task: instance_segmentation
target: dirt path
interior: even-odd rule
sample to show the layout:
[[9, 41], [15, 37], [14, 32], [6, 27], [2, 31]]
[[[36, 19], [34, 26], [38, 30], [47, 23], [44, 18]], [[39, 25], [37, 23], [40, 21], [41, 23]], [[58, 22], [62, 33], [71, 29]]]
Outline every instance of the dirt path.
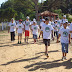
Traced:
[[[70, 50], [69, 51], [68, 56], [67, 54], [67, 59], [69, 60], [65, 61], [61, 61], [62, 55], [61, 51], [61, 47], [60, 43], [56, 44], [55, 42], [51, 41], [51, 46], [49, 48], [49, 56], [50, 56], [47, 60], [46, 57], [44, 54], [45, 48], [44, 49], [44, 44], [43, 44], [41, 39], [37, 44], [33, 44], [32, 34], [30, 37], [29, 42], [29, 44], [28, 45], [24, 43], [24, 39], [22, 39], [22, 44], [20, 45], [17, 44], [17, 35], [16, 37], [16, 41], [14, 42], [10, 42], [10, 35], [6, 32], [2, 32], [4, 33], [0, 33], [0, 72], [72, 72], [72, 60], [71, 62], [72, 58], [72, 54]], [[72, 46], [69, 47], [72, 48]]]

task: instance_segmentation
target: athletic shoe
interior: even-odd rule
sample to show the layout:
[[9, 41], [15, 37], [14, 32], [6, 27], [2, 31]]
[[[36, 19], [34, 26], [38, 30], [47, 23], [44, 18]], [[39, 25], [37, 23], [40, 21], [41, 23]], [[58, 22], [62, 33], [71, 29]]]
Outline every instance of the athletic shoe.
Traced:
[[26, 39], [24, 39], [24, 40], [26, 44]]
[[65, 55], [64, 59], [67, 60], [66, 56]]
[[48, 53], [47, 55], [47, 59], [49, 57]]
[[62, 61], [64, 61], [64, 57], [62, 57]]
[[19, 45], [19, 40], [18, 43]]
[[20, 43], [21, 45], [21, 40]]

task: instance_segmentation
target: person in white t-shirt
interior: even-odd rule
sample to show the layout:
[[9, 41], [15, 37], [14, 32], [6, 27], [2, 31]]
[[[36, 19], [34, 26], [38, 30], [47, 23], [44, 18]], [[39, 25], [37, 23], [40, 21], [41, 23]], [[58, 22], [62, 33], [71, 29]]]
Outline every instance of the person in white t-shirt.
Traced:
[[59, 27], [60, 27], [58, 23], [57, 24], [57, 20], [55, 20], [55, 23], [53, 27], [54, 29], [54, 37], [56, 33], [57, 39], [56, 43], [58, 43], [58, 35]]
[[68, 52], [68, 46], [70, 42], [70, 30], [67, 26], [67, 25], [66, 21], [63, 25], [63, 29], [62, 27], [59, 32], [59, 35], [58, 40], [61, 35], [61, 39], [62, 51], [63, 55], [62, 60], [66, 59], [66, 55]]
[[[54, 22], [52, 17], [51, 22], [52, 28], [54, 26]], [[54, 42], [53, 34], [51, 34], [52, 39]], [[54, 31], [53, 32], [54, 34]]]
[[[21, 44], [22, 36], [22, 31], [24, 34], [24, 27], [22, 23], [22, 19], [20, 19], [19, 21], [19, 25], [18, 23], [16, 29], [16, 34], [18, 31], [18, 44]], [[20, 43], [19, 41], [20, 39]]]
[[39, 30], [39, 26], [38, 26], [36, 21], [33, 21], [33, 24], [31, 29], [32, 29], [34, 42], [35, 43], [37, 39]]
[[24, 23], [25, 33], [25, 42], [29, 43], [28, 42], [29, 36], [30, 31], [31, 23], [29, 20], [29, 16], [27, 16], [26, 19], [26, 21], [24, 21], [23, 25]]
[[[34, 18], [32, 22], [31, 20], [31, 28], [32, 28], [33, 22], [37, 20]], [[31, 30], [31, 35], [32, 33], [32, 29]]]
[[42, 22], [40, 24], [40, 31], [41, 29], [40, 33], [39, 38], [40, 39], [41, 34], [43, 39], [43, 32], [42, 27], [45, 23], [45, 19], [42, 19]]
[[11, 41], [14, 41], [15, 39], [15, 35], [16, 27], [16, 23], [14, 23], [14, 19], [12, 17], [11, 21], [8, 26], [8, 34], [10, 31], [11, 37]]
[[[72, 21], [70, 25], [70, 30], [72, 31]], [[71, 34], [71, 46], [72, 44], [72, 33]]]
[[50, 44], [51, 34], [53, 34], [53, 29], [52, 25], [49, 24], [49, 22], [48, 18], [45, 19], [45, 23], [42, 27], [43, 33], [43, 41], [45, 45], [45, 53], [48, 59], [49, 55], [48, 57], [48, 51], [47, 50], [49, 45], [50, 47]]
[[63, 15], [63, 19], [61, 21], [61, 26], [62, 26], [64, 22], [68, 21], [68, 19], [66, 19], [66, 15]]

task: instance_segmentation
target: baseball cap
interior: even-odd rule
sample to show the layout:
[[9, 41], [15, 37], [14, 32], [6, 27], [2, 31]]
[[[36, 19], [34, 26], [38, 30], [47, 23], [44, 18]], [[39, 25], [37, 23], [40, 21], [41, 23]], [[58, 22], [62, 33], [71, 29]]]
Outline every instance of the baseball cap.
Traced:
[[33, 20], [34, 21], [36, 21], [35, 17]]
[[22, 19], [20, 19], [19, 22], [22, 22]]
[[27, 16], [26, 19], [29, 19], [29, 16]]
[[42, 21], [45, 21], [45, 19], [42, 19]]
[[32, 22], [36, 23], [38, 22], [34, 21]]
[[57, 20], [54, 21], [57, 22]]
[[66, 18], [66, 15], [62, 16]]

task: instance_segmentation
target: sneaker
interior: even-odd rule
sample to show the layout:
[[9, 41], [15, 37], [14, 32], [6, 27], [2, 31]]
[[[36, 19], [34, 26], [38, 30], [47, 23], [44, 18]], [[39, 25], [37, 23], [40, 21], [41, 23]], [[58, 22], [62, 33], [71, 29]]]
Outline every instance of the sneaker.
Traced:
[[30, 44], [28, 42], [27, 40], [27, 44]]
[[64, 61], [64, 57], [62, 57], [62, 61]]
[[21, 40], [20, 43], [21, 45]]
[[47, 59], [49, 57], [48, 53], [47, 55]]
[[64, 59], [67, 60], [66, 56], [65, 55]]
[[26, 44], [26, 39], [24, 39], [24, 40]]
[[19, 45], [19, 40], [18, 43]]

